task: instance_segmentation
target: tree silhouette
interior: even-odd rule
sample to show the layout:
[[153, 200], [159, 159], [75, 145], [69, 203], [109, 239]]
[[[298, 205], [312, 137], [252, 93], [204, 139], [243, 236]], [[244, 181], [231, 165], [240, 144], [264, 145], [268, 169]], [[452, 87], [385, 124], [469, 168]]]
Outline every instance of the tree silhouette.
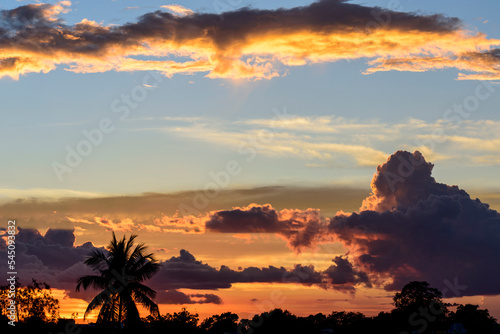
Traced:
[[168, 313], [164, 315], [152, 316], [148, 316], [145, 320], [150, 333], [157, 333], [162, 332], [175, 333], [192, 334], [201, 333], [205, 332], [198, 327], [199, 316], [197, 313], [193, 313], [189, 312], [186, 308], [182, 308], [181, 312], [176, 312], [172, 314]]
[[219, 315], [215, 315], [205, 319], [201, 324], [201, 328], [205, 330], [210, 334], [228, 333], [232, 333], [237, 332], [238, 320], [239, 319], [238, 315], [230, 312], [226, 312]]
[[430, 333], [435, 331], [444, 329], [446, 326], [446, 319], [448, 311], [442, 300], [442, 293], [437, 289], [430, 287], [428, 282], [412, 281], [404, 286], [401, 292], [396, 293], [393, 299], [396, 309], [391, 312], [397, 327], [404, 329], [412, 328], [420, 333]]
[[[16, 286], [15, 305], [17, 318], [15, 321], [48, 322], [55, 323], [59, 315], [59, 301], [52, 296], [52, 292], [50, 286], [43, 282], [39, 283], [34, 279], [32, 279], [32, 284], [27, 286], [23, 286], [16, 280]], [[8, 297], [9, 291], [9, 285], [0, 286], [0, 308], [2, 314], [7, 315]]]
[[459, 305], [455, 313], [452, 313], [450, 317], [451, 317], [454, 322], [463, 324], [468, 333], [472, 334], [489, 333], [493, 333], [498, 329], [498, 325], [495, 318], [492, 317], [487, 309], [481, 310], [478, 305], [467, 304], [465, 305]]
[[393, 299], [394, 300], [394, 304], [397, 310], [413, 310], [419, 307], [428, 307], [432, 303], [438, 303], [442, 305], [442, 293], [437, 289], [430, 287], [429, 283], [425, 282], [414, 281], [405, 285], [400, 293], [396, 293]]
[[156, 292], [141, 283], [156, 274], [160, 266], [152, 253], [144, 253], [147, 248], [143, 242], [133, 247], [137, 235], [131, 235], [127, 241], [125, 237], [118, 241], [113, 231], [111, 243], [107, 246], [107, 252], [98, 249], [91, 252], [84, 262], [98, 274], [79, 277], [76, 291], [79, 291], [82, 286], [84, 290], [91, 288], [102, 291], [89, 303], [84, 315], [84, 319], [92, 310], [100, 308], [97, 323], [132, 326], [140, 323], [140, 318], [136, 303], [140, 304], [154, 316], [158, 316], [159, 312], [157, 304], [153, 300], [156, 296]]

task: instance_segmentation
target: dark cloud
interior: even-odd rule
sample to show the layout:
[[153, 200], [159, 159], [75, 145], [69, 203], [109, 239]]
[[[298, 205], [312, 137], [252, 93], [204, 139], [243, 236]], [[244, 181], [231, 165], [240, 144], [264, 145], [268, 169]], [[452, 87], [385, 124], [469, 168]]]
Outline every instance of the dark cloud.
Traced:
[[[184, 294], [176, 289], [190, 289], [213, 290], [230, 288], [233, 283], [283, 283], [326, 286], [323, 273], [316, 271], [313, 266], [296, 265], [290, 270], [283, 267], [270, 266], [261, 268], [249, 267], [235, 270], [223, 265], [218, 269], [197, 260], [192, 254], [185, 250], [181, 250], [179, 255], [161, 263], [161, 270], [147, 284], [152, 288], [159, 291], [159, 303], [185, 304], [204, 303], [212, 303], [219, 304], [223, 302], [217, 295], [200, 293], [192, 294]], [[70, 297], [79, 298], [89, 301], [94, 297], [95, 291], [74, 292], [77, 277], [88, 274], [94, 274], [83, 262], [85, 258], [92, 250], [97, 249], [89, 242], [78, 246], [74, 245], [75, 236], [73, 231], [50, 229], [42, 236], [38, 230], [19, 228], [16, 245], [16, 254], [17, 270], [22, 273], [22, 283], [27, 284], [31, 278], [46, 282], [52, 287], [65, 290]], [[6, 258], [5, 242], [0, 253]], [[4, 262], [0, 267], [7, 271]]]
[[207, 231], [224, 232], [243, 232], [276, 233], [287, 239], [292, 248], [298, 250], [309, 247], [314, 247], [317, 243], [339, 241], [348, 249], [348, 256], [334, 258], [335, 264], [323, 273], [335, 288], [353, 289], [358, 283], [370, 286], [373, 282], [390, 290], [400, 290], [407, 282], [415, 280], [426, 280], [432, 285], [444, 288], [456, 280], [462, 285], [467, 285], [467, 289], [459, 292], [466, 295], [489, 294], [500, 294], [500, 242], [500, 214], [478, 199], [472, 199], [467, 192], [458, 187], [439, 183], [432, 177], [433, 164], [428, 163], [420, 152], [397, 151], [387, 161], [378, 167], [371, 183], [372, 194], [364, 200], [360, 211], [353, 214], [341, 212], [329, 219], [302, 210], [274, 210], [270, 205], [258, 206], [254, 204], [248, 207], [213, 213], [206, 224]]
[[205, 224], [206, 231], [225, 233], [276, 233], [285, 237], [293, 248], [298, 250], [303, 247], [309, 247], [313, 245], [321, 234], [321, 231], [326, 229], [328, 222], [321, 215], [319, 210], [313, 209], [302, 210], [292, 209], [285, 209], [278, 211], [268, 204], [264, 205], [252, 204], [243, 208], [236, 208], [232, 210], [218, 211], [211, 214], [209, 219]]
[[159, 291], [155, 300], [156, 303], [161, 304], [204, 304], [208, 303], [217, 304], [222, 304], [222, 299], [218, 296], [214, 294], [186, 294], [182, 292], [175, 290], [168, 290], [166, 291]]
[[[103, 26], [87, 19], [74, 25], [67, 25], [58, 16], [68, 11], [69, 3], [62, 1], [55, 5], [41, 4], [30, 4], [13, 9], [0, 11], [0, 47], [5, 58], [0, 61], [0, 74], [18, 78], [20, 74], [52, 70], [61, 65], [72, 71], [83, 72], [158, 70], [168, 76], [178, 73], [207, 72], [209, 77], [268, 79], [280, 75], [277, 65], [300, 65], [319, 62], [330, 62], [342, 59], [376, 58], [372, 72], [393, 69], [389, 58], [398, 56], [401, 63], [417, 58], [426, 70], [437, 68], [454, 67], [484, 75], [490, 79], [498, 75], [497, 61], [481, 68], [474, 67], [473, 61], [468, 61], [464, 52], [493, 52], [488, 49], [495, 44], [480, 34], [474, 35], [465, 33], [459, 20], [441, 15], [422, 15], [360, 5], [338, 0], [320, 0], [309, 5], [289, 9], [263, 10], [244, 8], [219, 15], [192, 13], [181, 17], [161, 10], [145, 14], [135, 22], [117, 26]], [[483, 50], [475, 50], [470, 43], [480, 41]], [[439, 65], [433, 62], [434, 57], [440, 59]], [[186, 56], [188, 60], [180, 60], [178, 55]], [[135, 56], [141, 56], [147, 60], [139, 60]]]
[[292, 270], [288, 270], [283, 267], [276, 267], [272, 266], [261, 268], [253, 267], [249, 267], [236, 271], [224, 265], [218, 269], [195, 259], [195, 257], [186, 250], [181, 250], [179, 257], [173, 257], [168, 260], [163, 262], [160, 270], [152, 279], [152, 284], [159, 289], [166, 290], [187, 288], [188, 289], [221, 289], [230, 288], [233, 283], [294, 283], [308, 285], [316, 284], [320, 285], [324, 283], [322, 273], [315, 271], [313, 266], [308, 266], [296, 265]]
[[[187, 211], [186, 215], [192, 214], [196, 215], [206, 213], [196, 210], [192, 200], [199, 193], [195, 191], [185, 191], [174, 193], [151, 193], [129, 196], [124, 196], [88, 198], [74, 197], [57, 199], [33, 198], [22, 198], [0, 203], [0, 216], [6, 221], [16, 216], [24, 228], [36, 228], [41, 230], [54, 227], [65, 228], [70, 224], [67, 217], [79, 220], [85, 220], [89, 223], [77, 223], [90, 231], [102, 231], [102, 227], [95, 222], [95, 217], [106, 217], [116, 222], [129, 218], [136, 224], [148, 224], [166, 215], [173, 216], [182, 205], [192, 207], [193, 211]], [[354, 209], [359, 207], [359, 201], [367, 195], [369, 189], [361, 189], [340, 187], [307, 188], [274, 186], [248, 189], [222, 189], [217, 197], [212, 199], [204, 210], [209, 211], [248, 205], [253, 202], [266, 203], [273, 203], [274, 209], [278, 208], [295, 207], [305, 211], [308, 207], [320, 208], [322, 212], [334, 214], [339, 209]]]
[[456, 279], [462, 285], [466, 285], [467, 289], [460, 292], [466, 295], [489, 294], [500, 294], [500, 242], [500, 214], [478, 199], [472, 199], [465, 191], [453, 186], [437, 183], [431, 176], [432, 164], [427, 163], [419, 152], [412, 153], [399, 151], [390, 157], [386, 163], [378, 167], [372, 182], [373, 195], [365, 201], [364, 206], [370, 208], [358, 213], [339, 215], [331, 219], [329, 231], [348, 247], [359, 266], [377, 276], [388, 278], [390, 283], [385, 288], [390, 290], [399, 289], [410, 280], [427, 280], [432, 286], [446, 287], [446, 281], [452, 282]]
[[448, 186], [444, 184], [437, 183], [431, 175], [434, 165], [427, 162], [420, 152], [411, 153], [404, 151], [397, 151], [385, 164], [377, 166], [377, 172], [374, 176], [371, 185], [373, 195], [364, 200], [362, 210], [372, 210], [380, 212], [397, 208], [407, 208], [412, 206], [421, 200], [426, 199], [432, 194], [437, 196], [441, 196], [455, 193], [467, 197], [467, 193], [456, 186]]
[[[457, 282], [468, 287], [459, 293], [466, 295], [500, 294], [500, 214], [478, 199], [473, 199], [462, 189], [437, 182], [432, 175], [433, 166], [418, 152], [397, 151], [386, 162], [378, 167], [372, 181], [372, 194], [365, 199], [359, 212], [349, 213], [339, 212], [330, 219], [325, 219], [317, 209], [287, 209], [277, 210], [268, 204], [262, 205], [252, 204], [246, 207], [210, 212], [202, 222], [209, 233], [275, 233], [288, 240], [291, 248], [297, 250], [314, 246], [320, 242], [341, 242], [348, 252], [346, 256], [333, 259], [334, 264], [322, 273], [311, 266], [297, 265], [293, 268], [275, 267], [251, 267], [235, 270], [225, 266], [215, 268], [198, 260], [185, 249], [179, 255], [163, 262], [160, 272], [151, 280], [152, 287], [160, 291], [170, 291], [166, 298], [182, 300], [181, 296], [172, 291], [179, 289], [205, 289], [212, 290], [230, 288], [233, 283], [295, 283], [351, 291], [359, 285], [369, 286], [373, 285], [382, 286], [389, 290], [397, 290], [409, 281], [424, 280], [437, 287], [447, 287], [447, 282]], [[17, 258], [27, 279], [33, 277], [69, 290], [74, 290], [74, 281], [85, 269], [81, 262], [86, 254], [94, 247], [90, 242], [76, 247], [74, 232], [50, 228], [43, 237], [37, 230], [19, 229]], [[118, 213], [118, 204], [139, 202], [135, 204], [148, 203], [155, 211], [166, 195], [153, 195], [122, 199], [84, 200], [75, 208], [81, 213], [104, 210], [101, 206], [107, 205]], [[36, 206], [29, 213], [39, 218], [41, 212], [52, 212], [51, 204], [63, 209], [77, 200], [66, 200], [62, 202], [17, 201], [6, 204], [2, 208], [30, 208], [29, 202]], [[209, 297], [189, 295], [192, 301], [216, 300]], [[256, 189], [242, 199], [255, 199]], [[132, 204], [125, 209], [137, 212]], [[5, 255], [5, 245], [1, 246], [0, 254]], [[93, 204], [97, 205], [95, 210], [89, 210]], [[233, 196], [227, 195], [228, 204]]]
[[333, 261], [335, 265], [331, 266], [323, 272], [330, 281], [330, 283], [337, 287], [337, 289], [341, 289], [355, 291], [355, 286], [361, 283], [365, 284], [368, 287], [372, 287], [368, 276], [365, 272], [354, 269], [353, 265], [349, 262], [347, 258], [337, 256]]
[[[39, 281], [48, 283], [51, 287], [66, 290], [73, 297], [81, 298], [89, 300], [90, 296], [88, 293], [74, 293], [76, 279], [81, 276], [92, 273], [88, 267], [83, 264], [83, 260], [91, 250], [95, 249], [91, 242], [76, 246], [74, 244], [75, 237], [72, 230], [49, 229], [43, 237], [38, 230], [18, 228], [18, 233], [16, 236], [16, 269], [19, 274], [19, 279], [22, 284], [29, 284], [33, 278]], [[7, 261], [0, 263], [0, 269], [4, 272], [11, 271], [6, 268]], [[0, 251], [0, 257], [6, 259], [7, 253], [4, 247]]]
[[77, 263], [82, 261], [89, 252], [94, 248], [92, 243], [88, 242], [82, 245], [74, 247], [75, 237], [72, 230], [49, 229], [43, 237], [38, 230], [17, 228], [19, 232], [16, 237], [16, 241], [26, 247], [26, 256], [34, 256], [43, 263], [43, 265], [51, 269], [62, 270], [66, 269]]
[[284, 229], [289, 229], [291, 226], [287, 226], [287, 222], [281, 222], [276, 211], [269, 205], [264, 206], [252, 206], [247, 209], [238, 209], [215, 212], [205, 224], [207, 230], [216, 232], [229, 233], [257, 233], [261, 232], [265, 233], [274, 232], [278, 232]]

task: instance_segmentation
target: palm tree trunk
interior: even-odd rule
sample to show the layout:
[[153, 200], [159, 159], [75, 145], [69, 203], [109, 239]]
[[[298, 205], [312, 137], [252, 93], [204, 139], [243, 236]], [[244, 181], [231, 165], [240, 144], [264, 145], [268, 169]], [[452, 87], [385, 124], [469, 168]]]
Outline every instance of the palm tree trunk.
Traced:
[[122, 303], [121, 296], [118, 296], [119, 308], [119, 320], [118, 318], [119, 325], [121, 328], [122, 316]]

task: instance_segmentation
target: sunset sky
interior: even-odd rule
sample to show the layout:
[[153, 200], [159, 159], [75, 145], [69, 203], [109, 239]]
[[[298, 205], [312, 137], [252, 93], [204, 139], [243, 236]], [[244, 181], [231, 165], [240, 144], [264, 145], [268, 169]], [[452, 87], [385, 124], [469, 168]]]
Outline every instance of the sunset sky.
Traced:
[[[15, 219], [19, 230], [16, 256], [20, 280], [28, 284], [32, 278], [50, 283], [60, 301], [62, 317], [78, 311], [80, 319], [94, 291], [75, 293], [76, 278], [90, 271], [81, 262], [91, 249], [107, 246], [113, 230], [119, 236], [137, 234], [163, 264], [159, 273], [146, 284], [157, 290], [161, 313], [178, 311], [184, 306], [204, 317], [232, 310], [243, 318], [278, 307], [300, 315], [345, 310], [374, 315], [392, 308], [392, 296], [408, 282], [420, 279], [443, 291], [447, 302], [478, 304], [500, 319], [500, 208], [500, 2], [492, 0], [476, 1], [346, 1], [338, 0], [298, 1], [197, 0], [177, 2], [105, 0], [35, 2], [5, 0], [0, 6], [0, 93], [2, 97], [0, 203], [3, 235], [9, 219]], [[0, 252], [4, 260], [7, 249], [2, 242]], [[6, 272], [6, 260], [0, 266]]]

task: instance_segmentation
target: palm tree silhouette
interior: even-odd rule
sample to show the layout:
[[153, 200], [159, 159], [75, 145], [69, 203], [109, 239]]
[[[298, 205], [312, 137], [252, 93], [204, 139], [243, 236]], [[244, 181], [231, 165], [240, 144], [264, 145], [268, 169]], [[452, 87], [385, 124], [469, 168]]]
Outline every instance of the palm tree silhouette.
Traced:
[[100, 308], [97, 320], [98, 324], [110, 324], [132, 326], [140, 322], [140, 318], [136, 303], [140, 304], [154, 316], [159, 316], [158, 306], [153, 300], [156, 296], [156, 291], [140, 283], [156, 274], [160, 267], [152, 253], [145, 254], [146, 247], [143, 242], [134, 247], [134, 241], [138, 235], [131, 235], [127, 241], [125, 237], [118, 241], [113, 231], [111, 243], [106, 247], [107, 252], [97, 249], [92, 251], [85, 260], [84, 263], [93, 269], [98, 275], [88, 275], [80, 277], [77, 282], [76, 291], [80, 291], [81, 286], [85, 290], [91, 287], [101, 291], [89, 304], [84, 315], [84, 319], [92, 310]]

